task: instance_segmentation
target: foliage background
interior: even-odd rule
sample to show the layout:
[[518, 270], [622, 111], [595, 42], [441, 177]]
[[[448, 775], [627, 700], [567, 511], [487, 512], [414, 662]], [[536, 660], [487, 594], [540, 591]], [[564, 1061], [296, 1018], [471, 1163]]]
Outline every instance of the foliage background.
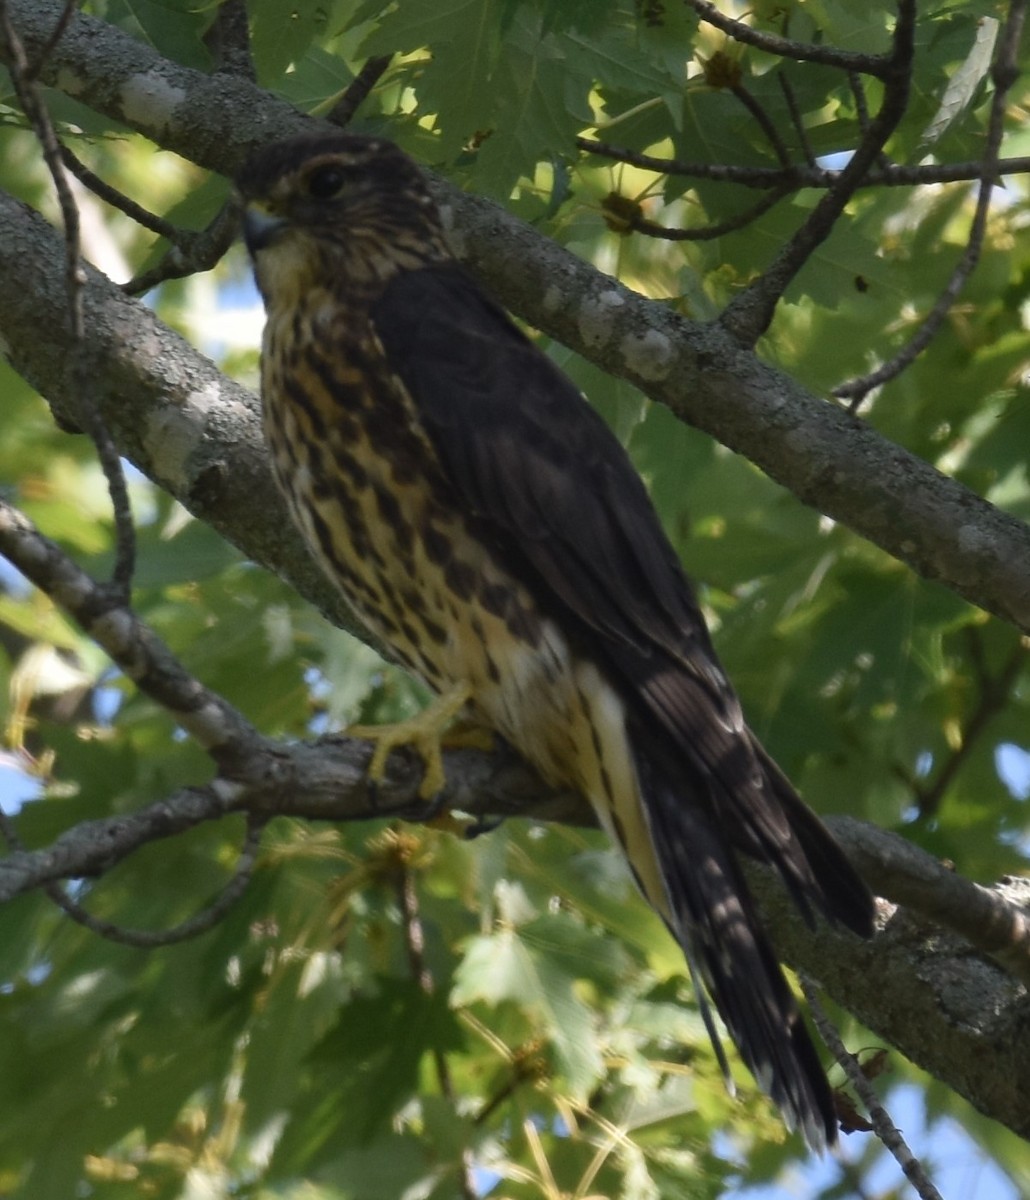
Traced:
[[[98, 939], [34, 893], [0, 910], [0, 1195], [55, 1197], [453, 1197], [471, 1155], [479, 1187], [503, 1197], [702, 1197], [776, 1179], [805, 1156], [741, 1071], [736, 1101], [725, 1095], [677, 954], [599, 834], [515, 821], [474, 842], [387, 821], [326, 828], [280, 819], [269, 830], [252, 887], [219, 928], [189, 943], [148, 953]], [[370, 55], [395, 54], [353, 127], [385, 134], [459, 186], [492, 198], [629, 286], [699, 320], [713, 317], [766, 265], [817, 198], [802, 190], [744, 229], [706, 242], [663, 242], [617, 228], [615, 193], [664, 226], [701, 225], [743, 210], [752, 198], [731, 184], [666, 177], [576, 153], [577, 134], [696, 162], [776, 165], [767, 137], [729, 89], [713, 86], [702, 64], [725, 55], [787, 141], [795, 135], [777, 75], [787, 73], [814, 153], [840, 155], [856, 144], [859, 112], [843, 72], [740, 48], [696, 20], [686, 6], [551, 0], [252, 1], [248, 7], [257, 82], [311, 113], [325, 113]], [[749, 464], [560, 346], [548, 349], [611, 421], [646, 478], [666, 527], [701, 589], [720, 652], [758, 733], [817, 810], [863, 817], [909, 838], [982, 882], [1026, 870], [1030, 753], [1027, 658], [1022, 636], [797, 501]], [[422, 700], [413, 684], [137, 476], [131, 483], [141, 545], [135, 608], [199, 677], [267, 733], [295, 738], [412, 712]], [[130, 810], [211, 775], [211, 764], [156, 705], [137, 693], [51, 603], [5, 571], [0, 606], [0, 666], [9, 697], [7, 775], [23, 839], [41, 846], [78, 821]], [[931, 349], [862, 411], [862, 419], [1013, 514], [1026, 516], [1030, 282], [1026, 176], [1011, 176], [997, 196], [979, 267]], [[892, 354], [935, 300], [969, 235], [970, 184], [863, 190], [789, 290], [759, 351], [819, 394]], [[92, 572], [102, 574], [113, 556], [107, 492], [89, 441], [57, 430], [43, 401], [4, 367], [0, 477], [17, 505]], [[1001, 6], [971, 2], [921, 5], [912, 103], [889, 149], [895, 160], [967, 161], [979, 154], [989, 94], [982, 31]], [[231, 876], [242, 830], [231, 821], [152, 846], [75, 892], [99, 916], [135, 927], [165, 927], [187, 916]], [[67, 142], [100, 176], [181, 226], [203, 228], [229, 187], [54, 90], [46, 98]], [[241, 319], [247, 265], [237, 248], [211, 273], [161, 285], [147, 301], [244, 383], [256, 381], [255, 325]], [[212, 7], [197, 0], [96, 0], [84, 8], [184, 65], [210, 70]], [[885, 49], [893, 10], [857, 0], [754, 4], [756, 24], [861, 52]], [[1030, 1190], [1023, 1144], [892, 1055], [887, 1089], [914, 1079], [930, 1122], [958, 1119], [1017, 1189]], [[89, 258], [122, 279], [154, 264], [167, 246], [83, 192]], [[56, 219], [38, 147], [8, 95], [0, 129], [0, 184]], [[819, 1196], [854, 1195], [881, 1150], [856, 1133], [843, 1166], [822, 1172]], [[1004, 155], [1030, 155], [1026, 79], [1012, 91]], [[844, 1020], [851, 1045], [876, 1044]]]

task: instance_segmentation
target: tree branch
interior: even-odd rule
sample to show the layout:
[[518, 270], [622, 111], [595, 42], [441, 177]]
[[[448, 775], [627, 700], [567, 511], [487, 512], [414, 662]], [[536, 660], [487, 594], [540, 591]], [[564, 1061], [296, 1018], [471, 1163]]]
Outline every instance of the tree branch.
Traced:
[[[763, 364], [722, 331], [690, 321], [616, 283], [488, 201], [441, 186], [437, 189], [459, 255], [510, 308], [616, 376], [626, 378], [689, 422], [752, 460], [799, 498], [847, 525], [923, 575], [943, 582], [970, 601], [1030, 632], [1030, 530], [844, 412], [812, 396], [787, 376]], [[253, 397], [220, 375], [211, 363], [96, 272], [88, 270], [84, 298], [90, 329], [91, 371], [104, 418], [121, 451], [200, 518], [209, 522], [254, 560], [274, 570], [336, 622], [355, 630], [354, 617], [294, 537], [272, 484]], [[22, 204], [0, 196], [0, 327], [10, 347], [10, 362], [49, 398], [59, 417], [75, 414], [61, 371], [63, 285], [60, 243], [48, 225]], [[248, 106], [253, 113], [265, 99], [271, 122], [280, 102], [255, 91]], [[274, 135], [311, 126], [293, 112]], [[253, 505], [255, 493], [268, 497], [268, 504]], [[18, 281], [33, 278], [31, 292]]]
[[787, 195], [790, 189], [783, 187], [772, 189], [744, 211], [717, 223], [683, 228], [666, 227], [644, 217], [640, 205], [634, 200], [616, 193], [606, 197], [602, 204], [606, 222], [620, 232], [631, 230], [657, 239], [671, 241], [697, 241], [712, 240], [741, 229], [756, 221]]
[[952, 306], [980, 259], [993, 190], [1000, 181], [1001, 169], [999, 150], [1003, 135], [1007, 92], [1018, 76], [1017, 55], [1021, 39], [1026, 7], [1025, 0], [1012, 0], [991, 72], [994, 89], [983, 156], [978, 177], [979, 183], [976, 206], [965, 248], [945, 287], [915, 333], [901, 350], [879, 368], [861, 377], [850, 380], [833, 389], [833, 395], [841, 399], [850, 399], [850, 411], [855, 412], [870, 391], [902, 373], [938, 334]]
[[[708, 179], [761, 190], [783, 185], [790, 190], [827, 189], [835, 185], [841, 174], [839, 169], [797, 164], [786, 167], [745, 166], [716, 163], [695, 163], [652, 155], [581, 136], [576, 139], [576, 145], [583, 151], [657, 173]], [[981, 160], [957, 163], [883, 164], [867, 170], [858, 187], [914, 187], [928, 184], [977, 181], [984, 171]], [[1030, 156], [998, 159], [997, 170], [999, 177], [1030, 173]]]
[[226, 253], [238, 234], [240, 219], [235, 203], [229, 200], [205, 228], [199, 231], [176, 229], [172, 247], [154, 267], [141, 273], [121, 286], [128, 296], [142, 295], [166, 280], [180, 278], [212, 269]]
[[908, 101], [914, 52], [915, 20], [915, 0], [899, 0], [891, 55], [883, 61], [884, 94], [880, 108], [846, 166], [833, 184], [762, 275], [727, 306], [718, 321], [746, 346], [753, 346], [771, 323], [775, 308], [787, 287], [815, 250], [830, 234], [849, 201], [873, 164], [878, 161], [886, 143], [904, 116]]
[[66, 315], [69, 342], [62, 357], [69, 391], [77, 397], [78, 418], [94, 443], [112, 503], [116, 552], [111, 584], [126, 601], [130, 594], [135, 562], [135, 528], [121, 459], [98, 411], [85, 361], [85, 331], [82, 290], [85, 284], [78, 207], [69, 186], [60, 143], [36, 81], [47, 65], [47, 60], [66, 31], [75, 5], [68, 0], [31, 65], [5, 0], [0, 0], [0, 31], [15, 92], [38, 141], [57, 196], [64, 230]]
[[710, 0], [686, 0], [687, 4], [705, 21], [739, 42], [753, 46], [778, 57], [827, 65], [878, 76], [889, 73], [889, 56], [860, 53], [812, 43], [803, 43], [774, 34], [757, 30], [738, 20], [722, 15]]
[[919, 1160], [914, 1156], [894, 1122], [883, 1106], [857, 1059], [847, 1049], [821, 1005], [815, 986], [803, 975], [800, 983], [814, 1021], [821, 1036], [836, 1060], [844, 1069], [849, 1080], [865, 1105], [877, 1135], [896, 1160], [922, 1200], [942, 1200], [941, 1195], [931, 1181]]
[[101, 200], [122, 212], [133, 221], [161, 237], [175, 243], [183, 232], [171, 223], [154, 214], [110, 185], [81, 162], [69, 148], [62, 144], [60, 148], [61, 158], [64, 165], [80, 182]]
[[242, 76], [253, 81], [257, 76], [251, 52], [248, 18], [245, 0], [221, 0], [216, 13], [204, 40], [216, 63], [216, 71]]
[[332, 123], [345, 128], [390, 65], [392, 56], [386, 55], [370, 58], [351, 82], [337, 102], [326, 115], [326, 119]]
[[[208, 931], [223, 920], [230, 909], [242, 897], [250, 883], [267, 818], [250, 815], [247, 819], [247, 831], [235, 870], [230, 881], [210, 903], [197, 914], [166, 930], [147, 930], [133, 929], [93, 916], [56, 881], [40, 884], [48, 896], [72, 920], [105, 939], [142, 949], [151, 949], [187, 940]], [[20, 854], [27, 853], [13, 819], [0, 811], [0, 832], [14, 851]]]
[[245, 760], [263, 747], [264, 739], [230, 705], [187, 673], [164, 645], [125, 605], [121, 596], [100, 585], [78, 567], [59, 548], [34, 529], [28, 520], [4, 501], [0, 500], [0, 552], [39, 588], [54, 599], [110, 657], [139, 688], [159, 703], [217, 761]]
[[[943, 933], [915, 912], [884, 906], [885, 930], [871, 943], [821, 925], [817, 933], [808, 929], [772, 874], [753, 867], [748, 873], [779, 950], [789, 962], [818, 979], [830, 995], [913, 1060], [1020, 1135], [1030, 1138], [1030, 1050], [1027, 1046], [1026, 989], [1003, 970], [972, 952], [965, 939]], [[47, 848], [0, 858], [0, 901], [55, 880], [101, 874], [139, 846], [238, 811], [338, 821], [370, 817], [363, 779], [370, 748], [347, 738], [325, 738], [313, 743], [270, 747], [254, 764], [252, 781], [242, 784], [219, 780], [205, 788], [191, 788], [130, 815], [81, 823]], [[470, 811], [533, 811], [538, 818], [590, 824], [589, 809], [575, 798], [554, 796], [517, 760], [473, 750], [446, 751], [447, 801]], [[945, 869], [898, 837], [840, 817], [829, 822], [840, 843], [874, 885], [881, 878], [896, 895], [911, 885], [914, 895], [928, 893], [919, 876]], [[415, 762], [394, 754], [382, 790], [393, 808], [413, 803], [421, 774]], [[957, 889], [975, 889], [1005, 912], [1026, 919], [1030, 882], [1016, 879], [996, 889], [983, 889], [951, 875]], [[554, 807], [532, 808], [542, 797]]]
[[[279, 798], [286, 762], [300, 760], [301, 754], [285, 750], [259, 735], [230, 704], [189, 675], [160, 640], [131, 611], [121, 605], [5, 502], [0, 501], [0, 552], [79, 623], [138, 687], [165, 708], [221, 766], [222, 774], [214, 795], [219, 801], [231, 796], [235, 808], [266, 817], [282, 811]], [[1030, 982], [1030, 919], [992, 894], [952, 873], [901, 839], [865, 833], [858, 823], [850, 832], [863, 875], [881, 895], [908, 905], [967, 937], [971, 943], [997, 956], [1024, 982]], [[494, 785], [475, 795], [449, 789], [448, 806], [476, 814], [499, 811], [488, 806], [498, 796]], [[360, 793], [363, 809], [332, 809], [333, 819], [383, 814], [369, 803], [367, 782], [362, 775], [357, 788], [353, 776], [346, 791]], [[298, 796], [321, 791], [292, 778], [289, 792]], [[383, 793], [395, 802], [397, 779]], [[500, 812], [513, 811], [510, 802], [501, 802]], [[506, 755], [496, 756], [503, 772]], [[533, 790], [546, 796], [549, 790], [539, 786]], [[224, 809], [216, 807], [209, 816], [221, 815]], [[581, 802], [584, 818], [589, 809]]]
[[[221, 766], [220, 796], [234, 796], [235, 807], [265, 818], [281, 811], [278, 798], [287, 762], [299, 761], [300, 753], [284, 749], [258, 734], [234, 708], [187, 673], [163, 643], [126, 608], [73, 563], [57, 546], [38, 533], [22, 515], [0, 500], [0, 552], [79, 623], [136, 685], [164, 707]], [[962, 879], [904, 841], [881, 833], [878, 840], [859, 826], [852, 833], [863, 875], [881, 895], [909, 906], [965, 936], [974, 946], [993, 954], [1024, 982], [1030, 983], [1030, 918], [984, 889]], [[448, 789], [448, 806], [477, 814], [497, 812], [489, 805], [497, 796], [495, 785], [470, 794]], [[363, 808], [331, 809], [332, 820], [385, 814], [370, 802], [366, 778], [362, 776], [344, 791], [359, 793]], [[299, 796], [319, 792], [292, 778], [289, 794]], [[384, 793], [398, 812], [396, 777]], [[506, 800], [498, 808], [503, 814], [514, 810]], [[504, 771], [506, 755], [503, 751], [496, 758]], [[534, 793], [547, 796], [548, 789], [537, 786]], [[581, 800], [582, 820], [590, 810]]]
[[[962, 723], [957, 746], [945, 760], [932, 779], [924, 783], [917, 779], [909, 779], [921, 816], [932, 817], [936, 815], [944, 798], [964, 763], [975, 748], [994, 717], [1001, 713], [1009, 702], [1027, 657], [1027, 647], [1021, 638], [996, 675], [978, 671], [979, 696], [975, 706]], [[979, 632], [970, 626], [967, 638], [976, 646]]]
[[[189, 677], [154, 635], [127, 610], [112, 604], [107, 593], [7, 506], [0, 506], [0, 549], [83, 625], [142, 689], [170, 709], [222, 766], [222, 775], [207, 787], [190, 789], [131, 815], [81, 823], [42, 851], [19, 851], [0, 861], [0, 900], [61, 879], [101, 874], [140, 845], [241, 810], [260, 823], [280, 813], [335, 821], [388, 814], [369, 803], [366, 773], [371, 746], [346, 738], [329, 738], [306, 744], [276, 745], [257, 735], [226, 702]], [[1030, 887], [988, 890], [961, 879], [900, 839], [843, 818], [833, 824], [842, 844], [877, 890], [963, 931], [973, 943], [986, 948], [1025, 979], [1030, 978], [1030, 918], [1024, 908]], [[806, 945], [798, 916], [756, 868], [763, 909], [774, 913], [772, 927], [781, 937], [797, 930], [800, 942], [788, 940], [783, 953], [826, 980], [832, 994], [920, 1062], [971, 1099], [1020, 1132], [1019, 1119], [985, 1095], [936, 1059], [938, 1043], [953, 1030], [928, 1024], [910, 1043], [894, 1029], [899, 1012], [882, 1013], [870, 996], [864, 1009], [855, 998], [867, 977], [856, 980], [846, 963], [826, 954], [823, 935]], [[551, 795], [528, 769], [503, 751], [489, 755], [466, 750], [447, 754], [447, 805], [472, 813], [536, 811], [542, 818], [586, 822], [592, 820], [584, 800]], [[409, 756], [393, 755], [378, 793], [402, 813], [415, 798], [422, 769]], [[907, 919], [928, 942], [919, 952], [922, 969], [936, 987], [934, 965], [939, 932]], [[1023, 1121], [1027, 1120], [1030, 1081], [1016, 1075]], [[236, 885], [212, 909], [218, 915], [236, 898], [243, 884]], [[186, 934], [207, 927], [210, 911], [186, 923]], [[1012, 1002], [1026, 991], [1004, 974]], [[166, 941], [169, 935], [128, 935], [146, 943]], [[843, 954], [856, 939], [832, 933]], [[946, 969], [952, 972], [956, 941], [950, 940]], [[961, 941], [964, 970], [971, 959], [968, 942]], [[906, 939], [900, 948], [910, 960], [915, 951]], [[877, 971], [888, 969], [876, 954]]]
[[784, 374], [764, 364], [723, 331], [683, 319], [661, 303], [647, 300], [593, 269], [486, 200], [440, 189], [437, 194], [447, 204], [456, 250], [486, 285], [519, 315], [617, 377], [626, 379], [683, 419], [754, 462], [803, 501], [844, 524], [928, 578], [942, 582], [973, 603], [1025, 630], [1030, 628], [1030, 531], [1023, 522], [1009, 516], [853, 417], [815, 397]]
[[[1027, 988], [989, 959], [972, 954], [965, 938], [946, 933], [911, 910], [884, 904], [881, 929], [872, 943], [824, 927], [812, 932], [798, 918], [770, 875], [749, 868], [748, 873], [780, 956], [815, 979], [835, 1000], [912, 1061], [965, 1096], [978, 1110], [1000, 1121], [1024, 1138], [1030, 1139], [1030, 1031], [1027, 1020]], [[850, 819], [832, 819], [828, 824], [861, 871], [868, 865], [866, 839], [902, 841]], [[1011, 880], [991, 890], [1005, 903], [1025, 914], [1030, 905], [1030, 880]], [[934, 861], [914, 847], [910, 850], [923, 860]]]
[[[426, 954], [425, 933], [421, 916], [415, 865], [412, 860], [419, 846], [418, 840], [391, 832], [383, 851], [391, 866], [401, 918], [411, 978], [425, 995], [432, 996], [437, 989]], [[440, 1091], [456, 1117], [460, 1116], [458, 1100], [447, 1055], [441, 1047], [434, 1046], [431, 1050]], [[457, 1169], [462, 1200], [475, 1200], [478, 1195], [474, 1179], [472, 1150], [466, 1143], [457, 1148]]]
[[1014, 904], [1004, 889], [986, 888], [967, 879], [901, 837], [852, 818], [838, 817], [831, 824], [866, 882], [879, 895], [963, 936], [968, 942], [995, 959], [1012, 976], [1030, 987], [1030, 914], [1026, 909], [1030, 892], [1022, 892]]

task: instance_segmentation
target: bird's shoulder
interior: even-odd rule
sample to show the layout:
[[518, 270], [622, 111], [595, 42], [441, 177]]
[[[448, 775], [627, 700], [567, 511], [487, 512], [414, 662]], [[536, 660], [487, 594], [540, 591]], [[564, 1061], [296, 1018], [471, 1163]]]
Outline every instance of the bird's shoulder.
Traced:
[[689, 584], [662, 529], [645, 488], [624, 447], [567, 376], [458, 265], [414, 271], [391, 282], [372, 311], [372, 320], [392, 369], [402, 379], [454, 483], [466, 503], [516, 541], [549, 583], [580, 616], [613, 636], [635, 640], [658, 623], [673, 641], [702, 621]]

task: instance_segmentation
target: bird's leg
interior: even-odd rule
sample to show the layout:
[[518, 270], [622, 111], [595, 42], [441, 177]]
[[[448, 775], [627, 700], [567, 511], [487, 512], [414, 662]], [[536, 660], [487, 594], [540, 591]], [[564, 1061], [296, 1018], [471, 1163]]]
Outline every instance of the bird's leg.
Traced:
[[[374, 785], [383, 780], [389, 754], [398, 747], [411, 746], [422, 759], [425, 768], [418, 792], [420, 798], [430, 803], [429, 816], [435, 815], [432, 804], [441, 796], [445, 786], [442, 752], [445, 731], [471, 698], [471, 689], [465, 682], [452, 686], [435, 698], [429, 706], [413, 717], [401, 722], [375, 726], [351, 726], [346, 731], [349, 736], [369, 739], [376, 744], [367, 772], [368, 780]], [[448, 742], [467, 745], [467, 730], [458, 730], [456, 738], [447, 737]], [[482, 731], [477, 729], [478, 745], [482, 745]], [[430, 819], [422, 814], [419, 819]]]

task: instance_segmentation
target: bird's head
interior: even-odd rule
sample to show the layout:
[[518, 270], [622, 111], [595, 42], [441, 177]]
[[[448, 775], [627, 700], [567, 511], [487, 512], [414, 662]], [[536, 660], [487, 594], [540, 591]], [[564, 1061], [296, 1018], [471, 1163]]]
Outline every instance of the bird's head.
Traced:
[[439, 214], [419, 167], [404, 153], [389, 141], [340, 133], [296, 138], [271, 144], [253, 153], [236, 180], [236, 187], [244, 208], [244, 236], [267, 307], [292, 304], [306, 291], [318, 285], [364, 290], [374, 296], [395, 274], [449, 258]]

